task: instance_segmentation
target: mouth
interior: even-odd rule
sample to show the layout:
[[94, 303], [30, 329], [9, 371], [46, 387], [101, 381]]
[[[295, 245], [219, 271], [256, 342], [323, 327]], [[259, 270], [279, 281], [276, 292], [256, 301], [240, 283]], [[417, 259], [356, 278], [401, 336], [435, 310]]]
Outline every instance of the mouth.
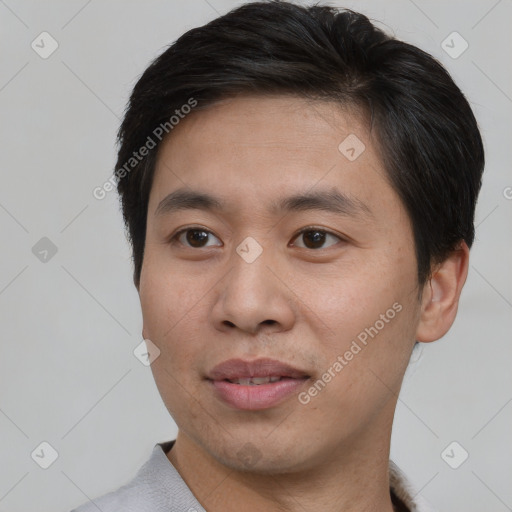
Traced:
[[277, 376], [271, 376], [269, 377], [262, 377], [242, 378], [228, 379], [224, 379], [225, 381], [240, 385], [246, 386], [261, 385], [271, 383], [278, 382], [284, 379], [287, 379], [289, 377]]
[[279, 405], [286, 399], [299, 392], [300, 390], [311, 377], [307, 373], [282, 362], [270, 359], [260, 359], [252, 361], [246, 361], [239, 359], [232, 359], [218, 365], [208, 374], [207, 380], [212, 388], [215, 396], [225, 404], [236, 409], [247, 410], [258, 410], [267, 409]]

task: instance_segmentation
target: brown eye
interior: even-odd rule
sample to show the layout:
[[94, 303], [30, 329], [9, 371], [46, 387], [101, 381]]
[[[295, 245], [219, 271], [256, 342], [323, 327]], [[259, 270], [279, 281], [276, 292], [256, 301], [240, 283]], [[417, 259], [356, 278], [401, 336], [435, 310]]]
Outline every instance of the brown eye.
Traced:
[[[174, 238], [184, 245], [193, 248], [199, 248], [208, 247], [212, 245], [207, 243], [210, 236], [218, 240], [211, 232], [203, 229], [193, 229], [189, 228], [181, 231], [176, 234]], [[213, 244], [214, 245], [222, 245], [221, 243], [219, 244]]]
[[334, 245], [338, 242], [342, 240], [340, 237], [324, 230], [308, 228], [302, 231], [298, 235], [295, 240], [303, 239], [303, 245], [297, 245], [300, 247], [311, 249], [318, 249], [327, 248], [324, 245], [329, 238], [335, 241], [327, 246]]

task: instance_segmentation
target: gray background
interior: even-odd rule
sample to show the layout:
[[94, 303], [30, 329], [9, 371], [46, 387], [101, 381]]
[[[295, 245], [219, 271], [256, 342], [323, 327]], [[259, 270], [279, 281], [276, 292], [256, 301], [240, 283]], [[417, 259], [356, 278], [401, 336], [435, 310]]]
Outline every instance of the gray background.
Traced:
[[[142, 340], [138, 297], [132, 283], [130, 256], [115, 192], [99, 202], [91, 191], [111, 176], [115, 159], [115, 136], [129, 92], [148, 63], [183, 32], [208, 21], [243, 2], [229, 0], [127, 1], [69, 0], [52, 2], [0, 0], [1, 37], [0, 96], [1, 163], [0, 224], [2, 239], [2, 262], [0, 273], [1, 352], [0, 365], [0, 512], [63, 512], [125, 483], [148, 457], [155, 443], [174, 438], [176, 429], [159, 396], [150, 371], [132, 353]], [[470, 272], [455, 325], [445, 339], [424, 347], [419, 363], [410, 368], [398, 405], [392, 441], [392, 457], [416, 487], [440, 511], [512, 511], [512, 453], [510, 437], [512, 418], [511, 354], [512, 262], [512, 187], [510, 140], [512, 66], [510, 62], [512, 1], [371, 1], [330, 2], [358, 10], [384, 23], [385, 29], [433, 54], [443, 62], [471, 101], [485, 139], [487, 162], [484, 184], [477, 210], [477, 238], [472, 254]], [[452, 469], [441, 456], [446, 447], [456, 440], [470, 456], [458, 469]], [[43, 30], [49, 32], [60, 46], [45, 60], [30, 47]], [[455, 60], [440, 45], [455, 30], [470, 44], [467, 50]], [[49, 454], [38, 446], [46, 440], [59, 454], [49, 469], [42, 469], [31, 457], [31, 452]], [[56, 254], [36, 255], [45, 236], [58, 248]], [[461, 447], [449, 452], [451, 462], [461, 460]]]

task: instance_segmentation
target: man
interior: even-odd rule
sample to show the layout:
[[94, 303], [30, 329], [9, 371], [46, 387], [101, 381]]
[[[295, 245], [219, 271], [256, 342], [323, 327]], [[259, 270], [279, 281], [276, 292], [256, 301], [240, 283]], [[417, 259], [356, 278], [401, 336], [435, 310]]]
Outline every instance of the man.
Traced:
[[120, 145], [116, 174], [126, 224], [133, 249], [134, 279], [141, 300], [143, 327], [157, 389], [179, 429], [177, 440], [156, 444], [150, 458], [129, 484], [77, 509], [111, 511], [377, 511], [381, 512], [427, 510], [389, 459], [391, 429], [399, 391], [415, 342], [429, 343], [444, 336], [454, 321], [474, 236], [473, 218], [484, 162], [482, 142], [471, 108], [444, 68], [429, 55], [376, 29], [364, 15], [323, 6], [305, 7], [285, 2], [249, 3], [201, 27], [187, 32], [149, 66], [134, 88], [119, 134]]

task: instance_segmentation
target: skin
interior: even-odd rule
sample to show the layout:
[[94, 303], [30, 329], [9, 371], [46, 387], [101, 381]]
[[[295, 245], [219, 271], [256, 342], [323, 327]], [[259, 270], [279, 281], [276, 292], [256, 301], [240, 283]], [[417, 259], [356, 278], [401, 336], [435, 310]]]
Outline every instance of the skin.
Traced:
[[[166, 455], [207, 511], [244, 511], [392, 511], [388, 470], [391, 429], [398, 394], [415, 340], [430, 342], [444, 335], [453, 322], [468, 266], [468, 249], [464, 243], [433, 271], [432, 278], [419, 289], [412, 231], [408, 215], [386, 177], [377, 146], [364, 117], [332, 104], [289, 96], [240, 96], [221, 102], [205, 110], [193, 112], [178, 124], [160, 148], [149, 202], [145, 253], [139, 289], [143, 318], [143, 335], [162, 351], [151, 367], [162, 399], [179, 428], [175, 447]], [[216, 397], [204, 376], [216, 365], [230, 358], [254, 359], [267, 356], [306, 371], [311, 378], [301, 391], [307, 390], [351, 345], [356, 336], [377, 321], [395, 303], [402, 308], [307, 405], [301, 404], [294, 395], [275, 407], [256, 411], [237, 411]], [[269, 203], [297, 193], [335, 189], [366, 205], [367, 213], [357, 215], [315, 210], [272, 214]], [[226, 201], [226, 208], [218, 211], [191, 209], [155, 215], [160, 200], [179, 188], [210, 193]], [[355, 134], [367, 147], [357, 159], [350, 162], [337, 146], [350, 134]], [[248, 264], [235, 250], [246, 237], [253, 237], [264, 250], [254, 262]], [[210, 233], [200, 246], [191, 246], [185, 234], [173, 239], [173, 234], [186, 227]], [[297, 232], [309, 226], [333, 233], [311, 249], [311, 240]], [[238, 454], [248, 446], [255, 458], [249, 463]]]

